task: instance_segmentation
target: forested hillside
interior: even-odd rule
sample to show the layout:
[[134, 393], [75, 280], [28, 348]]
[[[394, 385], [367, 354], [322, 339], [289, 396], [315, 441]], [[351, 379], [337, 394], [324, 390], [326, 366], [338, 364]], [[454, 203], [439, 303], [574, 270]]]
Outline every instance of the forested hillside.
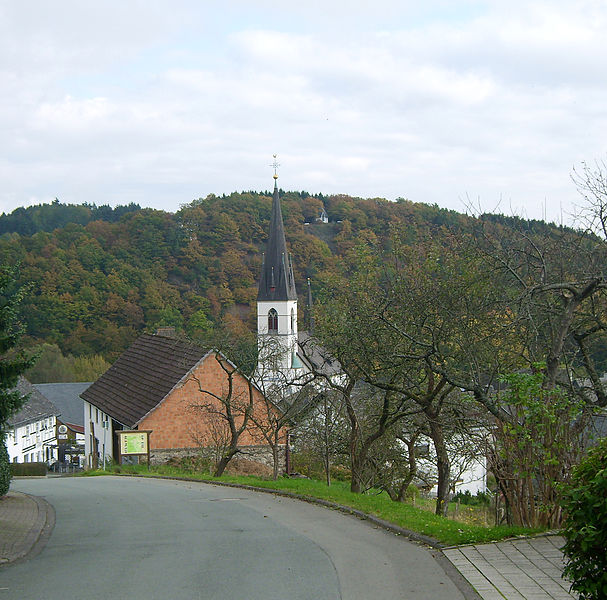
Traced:
[[14, 232], [24, 235], [32, 235], [39, 231], [52, 231], [57, 228], [65, 226], [70, 223], [85, 225], [93, 220], [103, 220], [111, 222], [116, 222], [126, 213], [140, 210], [140, 206], [132, 203], [127, 206], [118, 206], [114, 208], [107, 205], [99, 206], [86, 204], [78, 205], [65, 205], [60, 203], [57, 198], [50, 204], [44, 204], [15, 209], [12, 213], [0, 215], [0, 235]]
[[[115, 208], [54, 204], [20, 209], [0, 217], [0, 263], [20, 264], [22, 281], [31, 284], [31, 291], [22, 306], [28, 344], [56, 344], [65, 355], [84, 356], [101, 355], [111, 362], [143, 331], [169, 325], [191, 335], [221, 323], [254, 327], [256, 290], [270, 217], [271, 193], [242, 192], [220, 197], [212, 195], [185, 205], [176, 214], [133, 206]], [[281, 192], [286, 235], [293, 258], [298, 289], [303, 307], [308, 276], [315, 287], [321, 275], [331, 272], [340, 258], [361, 239], [387, 241], [390, 228], [398, 226], [403, 239], [412, 244], [430, 234], [436, 237], [442, 229], [469, 230], [476, 220], [456, 212], [405, 200], [361, 199], [344, 196], [312, 196], [304, 192]], [[314, 222], [323, 205], [329, 214], [329, 224]], [[528, 225], [542, 229], [550, 227], [537, 221]], [[504, 217], [490, 217], [496, 222]]]

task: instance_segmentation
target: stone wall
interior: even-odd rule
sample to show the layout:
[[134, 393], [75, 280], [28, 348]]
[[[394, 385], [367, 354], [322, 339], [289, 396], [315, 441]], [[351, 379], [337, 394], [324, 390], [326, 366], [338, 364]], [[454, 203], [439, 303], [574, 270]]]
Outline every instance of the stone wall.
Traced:
[[[150, 449], [150, 464], [164, 464], [173, 458], [180, 459], [188, 457], [193, 457], [202, 455], [211, 457], [213, 453], [212, 448], [205, 452], [204, 448], [170, 448], [166, 449]], [[240, 447], [241, 451], [233, 458], [239, 458], [257, 462], [272, 469], [273, 467], [273, 461], [271, 448], [266, 445], [259, 445], [255, 446], [244, 446]], [[285, 472], [286, 466], [285, 445], [279, 446], [279, 471], [281, 474]]]

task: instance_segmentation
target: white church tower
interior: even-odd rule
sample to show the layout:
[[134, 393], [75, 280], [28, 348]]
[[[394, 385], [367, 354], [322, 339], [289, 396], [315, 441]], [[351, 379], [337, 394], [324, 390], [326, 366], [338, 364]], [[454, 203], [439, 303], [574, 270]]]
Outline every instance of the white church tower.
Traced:
[[297, 296], [291, 259], [287, 250], [277, 182], [278, 176], [276, 172], [277, 164], [275, 160], [274, 165], [274, 188], [269, 236], [264, 257], [257, 301], [257, 323], [259, 352], [258, 375], [268, 386], [295, 377], [303, 366], [297, 354], [298, 333], [297, 326]]

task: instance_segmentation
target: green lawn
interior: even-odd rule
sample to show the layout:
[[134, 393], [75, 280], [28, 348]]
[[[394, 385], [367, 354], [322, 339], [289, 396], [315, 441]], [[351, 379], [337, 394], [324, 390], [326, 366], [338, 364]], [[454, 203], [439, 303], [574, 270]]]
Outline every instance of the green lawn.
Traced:
[[431, 511], [405, 503], [392, 502], [386, 494], [354, 494], [349, 491], [349, 483], [336, 481], [328, 488], [324, 482], [308, 479], [296, 479], [280, 478], [276, 481], [252, 476], [237, 476], [225, 475], [217, 479], [206, 473], [186, 471], [167, 466], [155, 466], [149, 471], [144, 465], [113, 467], [107, 471], [86, 471], [84, 475], [109, 475], [117, 472], [147, 476], [159, 475], [238, 484], [292, 492], [305, 497], [323, 499], [353, 508], [375, 516], [395, 524], [403, 528], [427, 535], [446, 545], [456, 545], [494, 541], [519, 535], [531, 535], [540, 531], [520, 527], [498, 526], [489, 527], [468, 524], [434, 515]]

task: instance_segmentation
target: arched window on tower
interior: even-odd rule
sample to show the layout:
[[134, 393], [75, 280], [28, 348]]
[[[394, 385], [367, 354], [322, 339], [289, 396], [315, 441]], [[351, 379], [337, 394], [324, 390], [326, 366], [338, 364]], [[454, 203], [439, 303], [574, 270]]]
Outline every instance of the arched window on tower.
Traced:
[[278, 333], [278, 314], [276, 310], [272, 308], [268, 313], [268, 331], [271, 333]]
[[294, 333], [295, 331], [295, 312], [293, 308], [291, 308], [290, 323], [291, 328], [291, 332]]

